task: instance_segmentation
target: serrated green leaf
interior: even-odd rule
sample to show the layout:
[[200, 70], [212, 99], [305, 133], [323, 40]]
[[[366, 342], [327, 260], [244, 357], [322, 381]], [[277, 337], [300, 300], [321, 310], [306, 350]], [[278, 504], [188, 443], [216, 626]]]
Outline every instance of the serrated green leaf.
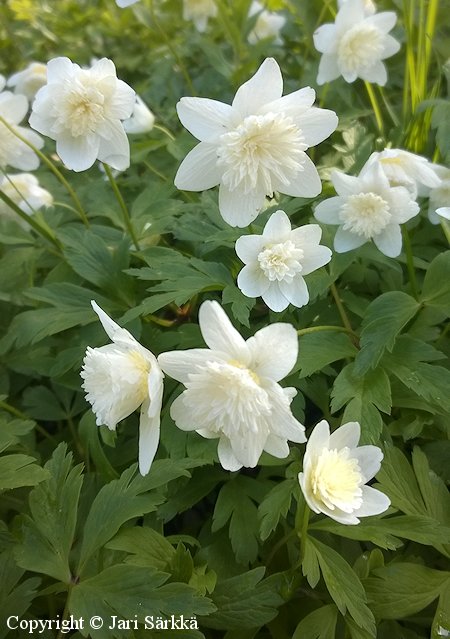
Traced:
[[421, 300], [428, 306], [432, 306], [442, 310], [445, 314], [450, 315], [450, 251], [446, 251], [438, 255], [431, 263], [426, 273], [423, 286]]
[[35, 422], [31, 420], [17, 419], [8, 420], [1, 418], [0, 421], [0, 452], [2, 452], [11, 446], [19, 443], [21, 438], [21, 437], [32, 431], [35, 426]]
[[312, 612], [302, 619], [295, 629], [292, 639], [321, 639], [334, 639], [338, 612], [336, 606], [332, 605], [323, 606]]
[[23, 540], [15, 549], [15, 555], [18, 565], [26, 569], [44, 573], [66, 583], [70, 583], [72, 575], [69, 560], [69, 555], [74, 539], [79, 497], [83, 480], [81, 475], [82, 464], [72, 468], [72, 454], [67, 452], [67, 444], [60, 444], [54, 452], [52, 457], [44, 466], [48, 478], [31, 491], [29, 498], [31, 517], [26, 517], [23, 526]]
[[323, 369], [327, 365], [344, 358], [353, 358], [358, 352], [347, 335], [333, 331], [322, 331], [319, 333], [315, 333], [304, 335], [299, 338], [299, 349], [300, 377], [308, 377], [312, 374]]
[[420, 306], [418, 302], [408, 295], [400, 291], [391, 291], [381, 295], [369, 305], [363, 320], [360, 341], [361, 349], [355, 360], [355, 375], [363, 375], [368, 371], [375, 368], [380, 360], [385, 350], [392, 351], [398, 334], [407, 323], [413, 318]]
[[36, 463], [36, 459], [30, 456], [21, 454], [8, 454], [0, 457], [0, 491], [10, 490], [16, 488], [24, 486], [34, 486], [45, 480], [48, 475], [44, 469]]
[[442, 587], [437, 608], [433, 621], [432, 628], [431, 639], [441, 639], [446, 636], [450, 636], [450, 578], [447, 583]]
[[275, 485], [264, 498], [258, 508], [258, 515], [260, 522], [260, 537], [264, 542], [276, 528], [279, 522], [280, 518], [286, 518], [288, 512], [291, 504], [292, 498], [299, 487], [297, 479], [287, 479]]
[[3, 639], [10, 631], [7, 625], [7, 619], [11, 616], [17, 616], [19, 620], [29, 607], [31, 602], [37, 594], [37, 589], [40, 583], [40, 578], [31, 578], [19, 583], [19, 582], [25, 572], [18, 567], [10, 551], [6, 551], [0, 554], [0, 583], [2, 587], [0, 589], [0, 639]]
[[106, 546], [109, 548], [126, 552], [131, 555], [127, 559], [127, 563], [131, 563], [135, 565], [151, 567], [164, 572], [168, 567], [175, 555], [176, 551], [172, 545], [165, 537], [149, 527], [135, 527], [123, 530], [110, 541]]
[[250, 312], [254, 306], [256, 301], [255, 299], [244, 296], [240, 290], [235, 285], [229, 284], [223, 289], [222, 296], [222, 300], [223, 304], [231, 304], [231, 311], [236, 320], [248, 327], [250, 326], [249, 321], [249, 316]]

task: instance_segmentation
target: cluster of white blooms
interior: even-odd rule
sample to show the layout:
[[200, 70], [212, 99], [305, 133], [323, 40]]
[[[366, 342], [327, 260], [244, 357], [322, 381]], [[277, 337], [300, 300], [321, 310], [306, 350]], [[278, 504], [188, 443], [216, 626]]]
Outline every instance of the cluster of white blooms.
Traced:
[[285, 24], [286, 20], [285, 18], [277, 13], [266, 10], [263, 4], [257, 0], [253, 0], [249, 10], [249, 18], [256, 17], [255, 23], [248, 36], [248, 40], [250, 44], [255, 44], [261, 40], [272, 38], [275, 44], [281, 44], [282, 42], [280, 35], [281, 30]]

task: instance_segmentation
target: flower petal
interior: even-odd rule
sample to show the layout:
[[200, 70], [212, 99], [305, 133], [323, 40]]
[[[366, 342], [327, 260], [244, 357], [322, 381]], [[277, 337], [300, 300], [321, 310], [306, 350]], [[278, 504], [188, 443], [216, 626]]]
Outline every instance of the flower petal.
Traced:
[[289, 284], [283, 280], [279, 282], [280, 289], [283, 294], [290, 303], [299, 308], [305, 306], [309, 300], [309, 294], [307, 286], [303, 277], [298, 273]]
[[144, 476], [148, 474], [159, 444], [160, 428], [160, 406], [158, 412], [152, 416], [149, 415], [149, 400], [147, 399], [143, 404], [141, 408], [139, 431], [139, 468], [140, 474]]
[[344, 203], [344, 199], [340, 196], [336, 196], [327, 199], [319, 203], [314, 210], [314, 217], [319, 221], [326, 224], [340, 224], [342, 220], [340, 218], [340, 208]]
[[221, 183], [219, 191], [219, 209], [222, 216], [225, 221], [232, 226], [242, 228], [248, 226], [259, 214], [265, 202], [265, 194], [262, 192], [257, 192], [245, 193], [239, 189], [230, 191]]
[[171, 405], [170, 410], [170, 415], [178, 428], [184, 431], [195, 431], [198, 426], [198, 422], [192, 414], [192, 411], [187, 408], [184, 402], [184, 396], [187, 391], [185, 391], [175, 399]]
[[264, 228], [263, 233], [264, 241], [268, 241], [274, 243], [283, 242], [288, 239], [291, 232], [291, 224], [289, 218], [285, 212], [280, 209], [271, 215]]
[[295, 197], [302, 197], [309, 198], [316, 197], [322, 190], [322, 184], [319, 175], [315, 166], [307, 155], [303, 153], [302, 166], [302, 170], [298, 172], [294, 180], [289, 185], [279, 184], [274, 188], [281, 193]]
[[339, 450], [346, 447], [350, 449], [353, 449], [357, 447], [360, 437], [360, 424], [357, 422], [348, 422], [342, 425], [331, 434], [329, 440], [329, 448], [335, 449]]
[[119, 342], [131, 345], [134, 345], [138, 343], [132, 335], [127, 330], [123, 328], [110, 318], [104, 310], [93, 300], [90, 301], [93, 309], [97, 315], [108, 337], [114, 342]]
[[262, 114], [270, 112], [275, 113], [280, 113], [293, 119], [298, 123], [299, 118], [312, 107], [316, 96], [315, 90], [308, 86], [281, 97], [267, 104], [258, 111]]
[[278, 382], [290, 373], [297, 360], [298, 352], [298, 339], [297, 332], [291, 324], [283, 323], [274, 323], [257, 331], [254, 336], [247, 339], [247, 345], [251, 354], [251, 359], [250, 368], [260, 377], [266, 378]]
[[216, 100], [206, 98], [188, 97], [183, 97], [176, 106], [178, 115], [181, 122], [186, 129], [200, 141], [207, 141], [216, 138], [226, 132], [231, 123], [233, 112], [233, 108], [229, 105]]
[[321, 451], [325, 448], [329, 448], [330, 432], [330, 428], [328, 422], [325, 420], [321, 420], [314, 428], [309, 436], [306, 450], [306, 454], [315, 456], [316, 454], [320, 455]]
[[352, 250], [361, 246], [367, 242], [367, 240], [364, 236], [360, 236], [356, 234], [339, 227], [336, 233], [334, 240], [334, 250], [339, 253], [343, 253]]
[[359, 193], [361, 189], [360, 179], [357, 177], [348, 175], [340, 171], [333, 170], [330, 177], [334, 187], [339, 196], [346, 196], [354, 194]]
[[374, 26], [386, 35], [395, 25], [397, 20], [397, 16], [395, 12], [381, 12], [379, 13], [375, 13], [374, 15], [366, 17], [365, 22], [366, 24], [370, 24]]
[[249, 360], [249, 353], [248, 348], [244, 339], [234, 327], [224, 310], [217, 301], [211, 301], [207, 300], [200, 306], [199, 313], [199, 322], [200, 328], [203, 338], [210, 349], [224, 353], [244, 364]]
[[324, 53], [321, 57], [318, 70], [317, 83], [318, 85], [322, 85], [335, 79], [339, 77], [341, 73], [337, 60], [337, 56], [333, 53], [333, 54]]
[[270, 280], [267, 278], [257, 262], [245, 266], [238, 275], [237, 282], [238, 287], [245, 296], [250, 297], [257, 297], [262, 296], [270, 285]]
[[242, 468], [242, 464], [237, 460], [233, 452], [229, 439], [224, 436], [220, 438], [218, 446], [218, 454], [219, 460], [223, 468], [230, 471], [234, 472]]
[[28, 110], [28, 99], [23, 95], [17, 95], [8, 91], [0, 93], [0, 115], [7, 120], [9, 124], [17, 124], [21, 122], [25, 116]]
[[122, 171], [126, 170], [130, 164], [130, 151], [129, 142], [123, 126], [119, 120], [105, 120], [102, 127], [99, 148], [97, 157], [100, 161], [105, 163], [117, 170]]
[[379, 447], [370, 445], [356, 447], [351, 453], [352, 457], [357, 459], [364, 479], [364, 483], [372, 479], [377, 474], [380, 469], [383, 458], [383, 453]]
[[206, 363], [215, 361], [220, 362], [224, 362], [222, 357], [208, 349], [198, 349], [192, 349], [166, 352], [159, 355], [157, 360], [163, 371], [175, 380], [185, 383], [189, 381], [189, 375], [194, 372], [199, 368], [204, 367]]
[[399, 224], [390, 224], [382, 231], [373, 237], [374, 243], [381, 252], [388, 257], [396, 257], [400, 254], [402, 247], [402, 238], [400, 226]]
[[335, 131], [338, 124], [338, 118], [335, 112], [331, 110], [313, 107], [302, 114], [299, 120], [299, 125], [301, 129], [305, 144], [309, 147], [317, 145], [327, 138]]
[[270, 434], [267, 439], [264, 446], [264, 450], [268, 453], [272, 455], [277, 458], [284, 458], [288, 456], [289, 452], [289, 448], [287, 440], [272, 434]]
[[376, 515], [381, 513], [387, 510], [391, 503], [390, 499], [384, 493], [369, 486], [362, 486], [362, 496], [363, 502], [360, 508], [354, 511], [354, 515], [358, 517]]
[[194, 191], [202, 191], [213, 187], [220, 183], [222, 173], [222, 169], [217, 166], [217, 154], [215, 145], [201, 142], [191, 150], [181, 163], [174, 180], [175, 185], [179, 190]]
[[280, 290], [278, 281], [275, 281], [270, 283], [270, 284], [266, 291], [261, 296], [264, 301], [268, 307], [272, 310], [276, 312], [280, 312], [284, 310], [289, 306], [289, 302]]
[[334, 46], [336, 38], [336, 28], [335, 24], [326, 23], [317, 28], [313, 35], [313, 39], [316, 50], [322, 53], [326, 53]]
[[267, 58], [262, 64], [254, 75], [238, 89], [233, 101], [232, 106], [239, 111], [240, 115], [244, 118], [252, 114], [256, 114], [266, 103], [274, 101], [281, 97], [283, 89], [283, 82], [280, 68], [277, 62], [272, 58]]
[[331, 261], [332, 255], [332, 251], [326, 246], [318, 245], [320, 246], [311, 246], [304, 249], [304, 256], [302, 260], [302, 267], [303, 265], [302, 276], [306, 275], [327, 264]]
[[243, 263], [247, 264], [256, 260], [259, 254], [263, 250], [264, 238], [259, 235], [244, 235], [239, 237], [235, 244], [235, 249], [236, 253]]
[[[385, 65], [379, 59], [373, 66], [360, 72], [360, 77], [368, 82], [372, 83], [376, 83], [381, 86], [385, 85], [387, 81], [387, 71]], [[349, 82], [352, 80], [348, 80]]]
[[73, 137], [65, 132], [58, 137], [56, 144], [56, 150], [61, 159], [68, 168], [77, 172], [83, 171], [89, 169], [94, 163], [98, 156], [98, 152], [101, 139], [97, 136], [83, 136]]
[[72, 75], [73, 71], [80, 69], [79, 65], [72, 63], [70, 59], [66, 57], [58, 57], [50, 60], [47, 64], [47, 85], [52, 83], [56, 84], [67, 81], [68, 76]]
[[396, 39], [389, 35], [386, 35], [384, 39], [384, 50], [382, 54], [381, 59], [385, 59], [390, 57], [396, 54], [400, 50], [401, 46], [399, 42]]

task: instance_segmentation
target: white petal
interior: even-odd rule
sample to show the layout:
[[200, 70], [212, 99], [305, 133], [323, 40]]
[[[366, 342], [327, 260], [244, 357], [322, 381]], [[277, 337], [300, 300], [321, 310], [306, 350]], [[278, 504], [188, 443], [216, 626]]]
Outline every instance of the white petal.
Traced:
[[170, 415], [178, 428], [184, 431], [194, 431], [198, 428], [198, 423], [195, 417], [187, 407], [184, 402], [184, 396], [187, 391], [185, 391], [175, 399], [171, 405], [170, 410]]
[[148, 413], [149, 405], [149, 400], [145, 400], [141, 408], [139, 431], [139, 470], [142, 476], [147, 475], [149, 471], [157, 450], [159, 442], [160, 428], [160, 412], [150, 418]]
[[125, 329], [120, 326], [108, 316], [94, 300], [91, 300], [91, 304], [93, 309], [99, 318], [104, 329], [109, 338], [114, 342], [119, 342], [131, 345], [139, 344], [134, 337]]
[[299, 308], [305, 306], [309, 300], [309, 294], [306, 283], [301, 275], [297, 274], [289, 284], [283, 280], [279, 282], [280, 289], [283, 294], [290, 303]]
[[380, 12], [366, 18], [365, 23], [373, 25], [385, 34], [392, 30], [395, 25], [397, 20], [397, 16], [395, 12]]
[[315, 426], [308, 439], [305, 457], [306, 460], [306, 455], [320, 455], [320, 454], [324, 448], [329, 448], [330, 432], [329, 424], [326, 420], [322, 420]]
[[257, 260], [257, 258], [262, 249], [264, 242], [264, 238], [259, 235], [244, 235], [239, 237], [235, 244], [235, 250], [239, 258], [246, 264]]
[[289, 452], [289, 448], [288, 444], [286, 440], [282, 438], [272, 434], [271, 433], [268, 437], [264, 446], [264, 450], [275, 457], [280, 458], [284, 458], [288, 456]]
[[336, 196], [327, 199], [319, 203], [314, 210], [314, 217], [319, 221], [326, 224], [341, 224], [340, 214], [339, 216], [341, 206], [344, 204], [344, 197]]
[[[137, 103], [137, 96], [134, 90], [127, 84], [121, 80], [115, 78], [115, 90], [108, 109], [108, 114], [110, 118], [115, 119], [124, 120], [131, 117], [136, 106], [139, 110], [139, 103]], [[144, 104], [142, 100], [140, 104]]]
[[68, 77], [72, 75], [73, 71], [79, 69], [78, 65], [71, 62], [69, 58], [65, 57], [59, 57], [50, 60], [47, 64], [47, 84], [53, 83], [58, 84], [67, 81]]
[[262, 64], [254, 76], [242, 85], [237, 91], [232, 104], [233, 108], [237, 109], [242, 117], [257, 113], [266, 103], [274, 101], [281, 97], [283, 89], [283, 82], [281, 73], [278, 63], [272, 58], [267, 58]]
[[[122, 171], [126, 170], [130, 164], [130, 150], [128, 138], [120, 121], [108, 120], [104, 121], [102, 128], [100, 143], [97, 157], [100, 161], [105, 163], [117, 170]], [[104, 135], [108, 129], [107, 137]]]
[[190, 374], [196, 372], [198, 368], [202, 368], [208, 362], [216, 361], [223, 362], [223, 358], [207, 349], [199, 349], [192, 349], [166, 352], [159, 355], [157, 360], [163, 371], [174, 379], [183, 383], [188, 382]]
[[391, 503], [389, 498], [384, 493], [369, 486], [362, 486], [362, 494], [363, 502], [360, 508], [354, 511], [354, 515], [358, 517], [376, 515], [381, 513], [387, 510]]
[[321, 511], [317, 502], [309, 488], [306, 477], [306, 473], [300, 472], [298, 476], [299, 483], [306, 502], [310, 509], [318, 515]]
[[100, 79], [101, 78], [112, 76], [116, 79], [116, 68], [112, 60], [105, 57], [95, 61], [90, 70], [94, 74]]
[[227, 131], [233, 114], [233, 109], [230, 105], [214, 100], [206, 98], [184, 97], [178, 103], [176, 108], [180, 120], [184, 127], [194, 136], [201, 141], [205, 141], [216, 138]]
[[338, 427], [330, 436], [329, 443], [329, 448], [339, 450], [346, 447], [350, 449], [353, 449], [357, 447], [360, 437], [360, 426], [358, 422], [349, 422]]
[[360, 72], [360, 77], [365, 80], [372, 83], [376, 83], [381, 86], [385, 85], [387, 81], [387, 71], [385, 66], [382, 61], [377, 61], [373, 66]]
[[301, 116], [311, 107], [315, 100], [315, 90], [308, 86], [281, 97], [267, 104], [258, 111], [262, 114], [270, 112], [277, 113], [281, 113], [292, 118], [298, 123]]
[[257, 297], [262, 296], [269, 286], [270, 285], [270, 281], [265, 275], [258, 263], [246, 265], [240, 272], [237, 278], [237, 285], [243, 294], [248, 297]]
[[193, 191], [202, 191], [213, 187], [220, 183], [222, 173], [222, 169], [217, 166], [217, 146], [205, 142], [201, 142], [197, 146], [192, 149], [184, 159], [179, 168], [175, 177], [174, 182], [175, 186], [180, 190]]
[[416, 201], [412, 200], [410, 192], [405, 188], [400, 186], [398, 187], [392, 187], [389, 192], [390, 198], [389, 206], [392, 216], [391, 222], [400, 224], [405, 222], [415, 216], [420, 212], [420, 208]]
[[285, 212], [280, 209], [271, 215], [264, 228], [263, 233], [264, 240], [274, 243], [283, 242], [288, 239], [291, 232], [291, 224], [289, 218]]
[[341, 196], [345, 196], [355, 194], [361, 192], [361, 183], [359, 178], [352, 176], [346, 174], [340, 171], [334, 170], [331, 174], [330, 178], [337, 193]]
[[351, 451], [352, 458], [356, 458], [358, 460], [365, 483], [373, 478], [377, 474], [380, 469], [383, 457], [383, 453], [379, 447], [370, 445], [358, 447]]
[[200, 328], [203, 338], [210, 349], [229, 355], [231, 359], [235, 359], [244, 364], [248, 361], [249, 357], [248, 348], [244, 339], [234, 327], [224, 310], [217, 301], [211, 301], [207, 300], [201, 305], [199, 311], [199, 322]]
[[322, 190], [322, 184], [319, 175], [315, 166], [307, 155], [303, 153], [302, 166], [302, 170], [298, 172], [294, 180], [289, 185], [279, 184], [274, 188], [281, 193], [294, 197], [302, 197], [309, 198], [316, 197]]
[[436, 209], [435, 213], [440, 216], [448, 220], [450, 220], [450, 207], [441, 207], [437, 209]]
[[402, 247], [402, 239], [401, 230], [399, 224], [390, 224], [380, 233], [374, 236], [373, 240], [378, 249], [385, 255], [389, 257], [396, 257], [400, 254]]
[[152, 418], [160, 415], [163, 396], [163, 382], [164, 376], [156, 359], [153, 354], [148, 351], [148, 353], [152, 355], [149, 375], [148, 380], [148, 392], [150, 400], [150, 404], [148, 410], [148, 415]]
[[17, 124], [21, 122], [25, 116], [28, 110], [28, 99], [23, 95], [16, 95], [8, 91], [0, 93], [0, 115], [11, 124]]
[[335, 130], [338, 124], [338, 118], [335, 112], [331, 110], [312, 107], [303, 114], [299, 120], [299, 124], [303, 134], [305, 144], [309, 147], [317, 145], [330, 136]]
[[328, 52], [334, 45], [336, 37], [336, 25], [327, 23], [320, 26], [313, 34], [313, 38], [315, 49], [322, 53]]
[[352, 83], [357, 79], [358, 75], [356, 71], [351, 70], [351, 71], [342, 68], [341, 72], [342, 76], [346, 82], [351, 83]]
[[340, 33], [349, 28], [355, 24], [364, 20], [366, 16], [365, 17], [364, 3], [360, 0], [346, 0], [346, 2], [342, 5], [335, 18], [335, 23]]
[[221, 437], [219, 441], [218, 448], [218, 454], [219, 460], [223, 468], [230, 471], [234, 472], [242, 468], [242, 464], [237, 460], [233, 453], [229, 439], [225, 437]]
[[247, 340], [247, 345], [251, 353], [251, 359], [250, 368], [260, 377], [270, 379], [275, 382], [279, 381], [289, 374], [297, 361], [298, 349], [298, 339], [297, 332], [291, 324], [283, 323], [274, 323], [257, 331], [255, 335]]
[[86, 170], [92, 166], [97, 158], [100, 142], [100, 138], [96, 136], [84, 136], [72, 137], [67, 132], [60, 135], [56, 143], [56, 150], [61, 159], [68, 168], [77, 172]]
[[367, 242], [366, 238], [364, 236], [360, 236], [349, 231], [345, 230], [341, 227], [339, 227], [336, 233], [334, 240], [334, 250], [339, 253], [343, 253], [352, 250], [361, 246]]
[[292, 241], [299, 247], [305, 250], [309, 249], [312, 245], [318, 245], [320, 241], [322, 234], [322, 230], [320, 226], [316, 224], [306, 224], [291, 231], [289, 239]]
[[247, 194], [239, 189], [230, 191], [221, 183], [219, 191], [219, 208], [221, 215], [225, 221], [232, 226], [242, 228], [247, 226], [254, 221], [260, 212], [265, 201], [265, 194], [262, 192], [254, 192]]
[[284, 310], [289, 306], [289, 302], [286, 298], [282, 293], [279, 287], [279, 283], [275, 281], [271, 282], [268, 288], [261, 297], [270, 309], [276, 312], [280, 312]]
[[333, 54], [324, 53], [321, 58], [318, 69], [317, 84], [322, 85], [333, 80], [337, 78], [341, 75], [337, 60], [337, 56], [333, 53]]
[[401, 46], [399, 42], [396, 39], [389, 35], [386, 35], [384, 41], [384, 50], [381, 59], [385, 59], [390, 57], [396, 54], [400, 50]]

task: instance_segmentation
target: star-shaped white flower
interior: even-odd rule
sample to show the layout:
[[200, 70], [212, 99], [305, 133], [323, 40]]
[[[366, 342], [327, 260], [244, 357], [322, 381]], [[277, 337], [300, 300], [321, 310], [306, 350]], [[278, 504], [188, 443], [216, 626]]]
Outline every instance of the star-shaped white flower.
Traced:
[[[40, 162], [38, 157], [34, 151], [16, 136], [0, 121], [0, 168], [3, 169], [9, 166], [24, 171], [34, 170], [38, 168]], [[8, 91], [0, 92], [0, 116], [22, 136], [38, 149], [41, 149], [44, 145], [44, 141], [38, 134], [26, 127], [18, 126], [25, 116], [28, 110], [28, 101], [24, 95], [16, 95]]]
[[330, 249], [319, 244], [322, 232], [318, 224], [309, 224], [292, 230], [290, 220], [284, 211], [280, 210], [272, 214], [264, 228], [262, 235], [250, 235], [242, 236], [237, 240], [235, 248], [238, 256], [246, 265], [239, 273], [237, 283], [243, 294], [249, 297], [261, 297], [270, 309], [280, 312], [290, 304], [299, 307], [306, 305], [310, 299], [304, 276], [326, 264], [330, 261], [332, 253]]
[[263, 207], [266, 197], [278, 192], [296, 197], [315, 197], [321, 192], [322, 186], [316, 168], [305, 152], [310, 146], [314, 146], [328, 137], [336, 128], [338, 119], [333, 111], [312, 107], [315, 97], [314, 89], [307, 87], [282, 97], [283, 83], [280, 69], [275, 59], [267, 58], [253, 77], [239, 88], [231, 105], [205, 98], [183, 97], [176, 107], [182, 124], [201, 142], [186, 157], [179, 168], [174, 182], [180, 190], [201, 191], [219, 185], [219, 206], [222, 217], [232, 226], [245, 227], [255, 219]]
[[380, 166], [377, 162], [358, 177], [350, 176], [338, 171], [332, 171], [331, 178], [338, 196], [323, 201], [315, 208], [314, 215], [319, 222], [339, 225], [334, 240], [334, 250], [340, 253], [354, 249], [372, 240], [380, 251], [389, 257], [396, 257], [401, 253], [402, 241], [400, 225], [418, 214], [419, 206], [411, 197], [406, 188], [400, 186], [392, 187]]
[[41, 133], [55, 140], [57, 153], [68, 168], [79, 172], [91, 167], [97, 158], [118, 170], [125, 170], [130, 164], [130, 152], [128, 139], [121, 121], [130, 117], [135, 104], [135, 93], [127, 84], [117, 79], [114, 63], [106, 58], [96, 61], [90, 69], [82, 69], [64, 56], [49, 61], [47, 65], [47, 84], [38, 91], [32, 106], [32, 111], [29, 121], [31, 126]]
[[[27, 173], [21, 173], [19, 174], [6, 174], [0, 177], [0, 190], [4, 193], [23, 211], [29, 215], [33, 214], [34, 210], [38, 210], [43, 207], [50, 207], [53, 203], [53, 198], [51, 194], [40, 186], [38, 180], [34, 175]], [[0, 214], [11, 217], [18, 223], [26, 228], [26, 223], [22, 220], [10, 209], [6, 203], [0, 200]]]
[[201, 33], [205, 32], [207, 27], [208, 19], [217, 16], [218, 11], [215, 0], [183, 0], [183, 19], [189, 21], [193, 21], [196, 29]]
[[82, 386], [86, 392], [86, 399], [91, 403], [97, 425], [106, 425], [111, 430], [115, 430], [119, 422], [140, 407], [139, 444], [139, 470], [142, 475], [146, 475], [149, 471], [159, 443], [160, 423], [160, 415], [163, 392], [163, 374], [154, 355], [140, 344], [127, 330], [122, 328], [111, 319], [93, 300], [92, 305], [112, 343], [99, 348], [87, 348], [81, 376], [84, 380]]
[[298, 474], [300, 486], [308, 506], [316, 513], [323, 513], [339, 523], [353, 525], [360, 523], [359, 518], [383, 513], [390, 505], [390, 499], [383, 493], [365, 484], [376, 475], [380, 468], [383, 455], [381, 449], [372, 445], [358, 446], [360, 435], [360, 425], [356, 422], [350, 422], [343, 425], [330, 434], [329, 424], [324, 419], [315, 427], [308, 440], [303, 461], [303, 471]]
[[387, 78], [387, 71], [382, 61], [398, 52], [400, 45], [389, 33], [396, 23], [397, 15], [393, 12], [385, 12], [368, 14], [364, 0], [347, 0], [341, 7], [336, 16], [334, 24], [324, 24], [315, 31], [313, 38], [316, 49], [323, 54], [319, 66], [317, 81], [319, 85], [333, 80], [342, 75], [345, 80], [350, 83], [355, 81], [358, 77], [369, 82], [374, 82], [382, 86], [386, 84]]
[[275, 44], [281, 44], [280, 32], [286, 21], [285, 17], [265, 9], [263, 4], [257, 0], [253, 0], [249, 10], [249, 17], [257, 16], [254, 26], [248, 36], [248, 42], [251, 44], [255, 44], [261, 40], [268, 38], [273, 38]]
[[218, 453], [221, 465], [228, 470], [235, 471], [243, 467], [256, 467], [263, 450], [281, 459], [289, 454], [288, 440], [300, 443], [305, 441], [304, 426], [297, 421], [291, 413], [290, 404], [296, 393], [295, 388], [283, 388], [277, 383], [291, 371], [296, 361], [298, 352], [298, 342], [296, 330], [289, 324], [277, 323], [257, 331], [253, 337], [245, 341], [232, 324], [218, 302], [205, 301], [199, 309], [199, 324], [204, 339], [209, 349], [194, 349], [164, 353], [159, 356], [158, 360], [164, 372], [185, 385], [186, 389], [172, 404], [170, 414], [179, 428], [188, 431], [195, 430], [205, 438], [219, 438]]

